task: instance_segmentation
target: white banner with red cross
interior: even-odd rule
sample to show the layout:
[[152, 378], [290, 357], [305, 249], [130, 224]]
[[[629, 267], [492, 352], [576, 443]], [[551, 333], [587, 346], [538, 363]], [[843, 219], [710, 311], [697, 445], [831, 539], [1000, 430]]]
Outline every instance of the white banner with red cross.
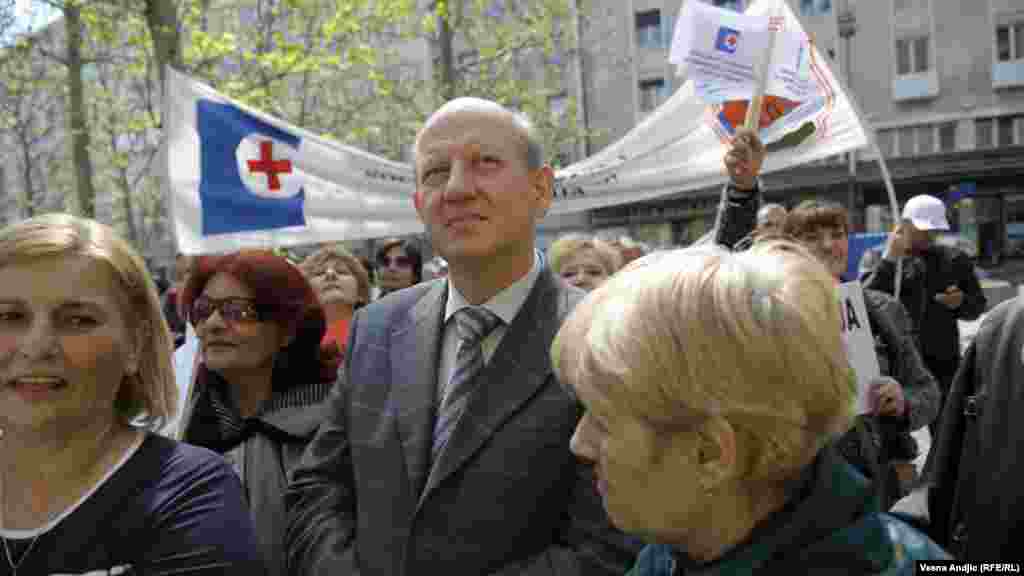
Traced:
[[[424, 231], [414, 208], [414, 171], [411, 165], [395, 162], [323, 138], [235, 102], [203, 84], [173, 70], [167, 70], [165, 177], [179, 250], [187, 254], [223, 252], [246, 247], [275, 247], [412, 234]], [[723, 184], [727, 179], [722, 161], [736, 128], [743, 124], [750, 100], [730, 86], [709, 97], [709, 84], [690, 81], [626, 135], [591, 157], [557, 171], [551, 214], [565, 214], [673, 195]], [[765, 92], [759, 126], [769, 151], [761, 172], [768, 173], [827, 158], [868, 144], [871, 136], [853, 103], [784, 0], [758, 0], [741, 16], [768, 17], [770, 31], [786, 38], [773, 44], [790, 65], [789, 82], [771, 84], [790, 88]], [[685, 40], [706, 53], [741, 53], [750, 38], [742, 24], [718, 22], [716, 30]]]

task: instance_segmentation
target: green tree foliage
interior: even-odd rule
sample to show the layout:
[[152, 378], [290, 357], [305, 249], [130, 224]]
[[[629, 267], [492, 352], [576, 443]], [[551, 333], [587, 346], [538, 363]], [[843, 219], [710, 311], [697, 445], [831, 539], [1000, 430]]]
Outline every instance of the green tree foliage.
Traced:
[[[253, 107], [282, 118], [312, 132], [396, 160], [407, 161], [415, 133], [427, 115], [449, 95], [470, 95], [493, 99], [525, 111], [534, 119], [551, 150], [563, 148], [582, 136], [575, 124], [575, 103], [565, 96], [575, 41], [566, 0], [439, 0], [427, 6], [422, 0], [80, 0], [34, 0], [64, 12], [73, 7], [82, 26], [80, 60], [88, 159], [72, 163], [65, 152], [65, 173], [49, 178], [61, 190], [74, 189], [81, 162], [89, 160], [98, 195], [96, 217], [116, 224], [148, 257], [167, 258], [173, 250], [160, 245], [170, 229], [160, 180], [161, 108], [163, 66], [170, 64]], [[45, 88], [58, 97], [61, 108], [55, 137], [67, 139], [72, 75], [66, 42], [36, 52], [65, 66], [55, 67]], [[439, 58], [439, 45], [450, 40], [450, 58]], [[561, 114], [551, 114], [552, 102], [558, 102]]]
[[59, 208], [63, 205], [58, 173], [66, 152], [57, 136], [61, 123], [63, 77], [56, 74], [45, 58], [40, 55], [40, 50], [55, 43], [51, 34], [40, 34], [31, 43], [24, 38], [13, 38], [0, 57], [0, 131], [0, 145], [4, 150], [4, 170], [9, 198], [3, 199], [10, 212], [7, 217], [29, 217], [40, 211]]
[[437, 0], [432, 13], [422, 21], [422, 31], [432, 43], [442, 46], [451, 42], [450, 61], [443, 61], [446, 55], [443, 48], [435, 68], [437, 85], [435, 105], [448, 96], [476, 96], [491, 99], [521, 110], [530, 116], [537, 125], [548, 150], [562, 150], [584, 136], [576, 123], [576, 102], [566, 96], [571, 62], [577, 44], [567, 0], [467, 0], [461, 3]]

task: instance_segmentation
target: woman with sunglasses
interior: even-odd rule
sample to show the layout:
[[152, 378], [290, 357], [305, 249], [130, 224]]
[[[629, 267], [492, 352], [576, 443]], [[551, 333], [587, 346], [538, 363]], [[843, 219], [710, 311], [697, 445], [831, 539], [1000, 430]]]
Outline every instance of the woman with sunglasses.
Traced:
[[415, 285], [422, 281], [422, 254], [419, 247], [412, 240], [391, 239], [383, 243], [379, 248], [376, 255], [377, 277], [380, 290], [380, 296]]
[[243, 251], [227, 255], [200, 257], [182, 295], [200, 343], [202, 358], [182, 427], [184, 440], [225, 455], [242, 481], [259, 541], [271, 575], [286, 573], [283, 545], [285, 518], [283, 495], [287, 485], [286, 474], [299, 458], [320, 421], [319, 405], [331, 387], [337, 371], [338, 357], [320, 346], [326, 329], [325, 315], [312, 288], [300, 270], [285, 259], [267, 251]]

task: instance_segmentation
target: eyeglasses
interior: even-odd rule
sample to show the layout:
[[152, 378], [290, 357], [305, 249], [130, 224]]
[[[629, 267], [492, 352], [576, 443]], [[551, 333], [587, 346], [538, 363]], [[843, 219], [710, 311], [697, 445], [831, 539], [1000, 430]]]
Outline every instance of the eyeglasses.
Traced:
[[412, 268], [412, 259], [407, 256], [399, 256], [392, 258], [384, 256], [378, 258], [378, 264], [383, 267]]
[[314, 277], [326, 276], [329, 272], [336, 276], [350, 276], [354, 275], [348, 267], [344, 265], [336, 265], [338, 266], [328, 265], [330, 266], [325, 266], [314, 273]]
[[201, 324], [210, 318], [217, 311], [225, 321], [233, 323], [246, 322], [258, 322], [263, 320], [263, 316], [253, 299], [239, 298], [212, 299], [202, 295], [192, 304], [191, 319], [195, 325]]

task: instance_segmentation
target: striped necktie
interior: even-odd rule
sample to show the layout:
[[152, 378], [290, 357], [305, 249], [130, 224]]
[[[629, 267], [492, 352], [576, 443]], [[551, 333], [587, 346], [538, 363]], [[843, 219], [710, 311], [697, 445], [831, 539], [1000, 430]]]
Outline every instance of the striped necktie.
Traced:
[[481, 342], [501, 323], [501, 319], [483, 307], [465, 307], [454, 314], [459, 341], [454, 368], [445, 388], [435, 425], [432, 447], [432, 459], [436, 462], [452, 433], [467, 404], [478, 374], [484, 366], [484, 361]]

